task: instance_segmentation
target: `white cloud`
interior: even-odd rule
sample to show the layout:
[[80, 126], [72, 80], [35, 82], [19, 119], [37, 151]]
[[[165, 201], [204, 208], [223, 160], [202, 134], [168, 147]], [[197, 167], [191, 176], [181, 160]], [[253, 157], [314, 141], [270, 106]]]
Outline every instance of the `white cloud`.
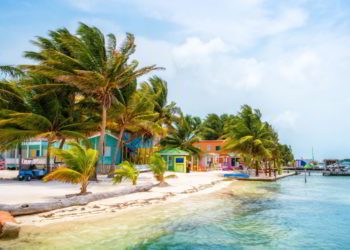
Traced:
[[223, 41], [219, 38], [213, 39], [207, 42], [202, 42], [199, 38], [193, 37], [189, 37], [191, 38], [187, 38], [185, 43], [178, 46], [174, 47], [173, 51], [173, 55], [178, 67], [186, 67], [192, 65], [207, 63], [210, 63], [212, 56], [217, 56], [217, 53], [221, 53], [227, 51], [227, 48]]
[[[131, 27], [135, 28], [137, 48], [135, 56], [142, 65], [156, 64], [165, 67], [166, 71], [156, 72], [168, 81], [170, 90], [170, 99], [175, 100], [186, 112], [203, 116], [210, 112], [236, 112], [242, 104], [249, 104], [256, 108], [260, 108], [265, 117], [274, 124], [279, 132], [282, 142], [292, 144], [297, 156], [306, 156], [312, 145], [320, 157], [346, 157], [350, 149], [346, 138], [350, 138], [350, 120], [346, 116], [349, 108], [350, 78], [350, 51], [348, 47], [350, 43], [350, 35], [348, 30], [350, 11], [344, 9], [341, 15], [337, 15], [338, 7], [328, 1], [307, 1], [303, 0], [283, 1], [257, 0], [209, 0], [197, 1], [180, 0], [174, 1], [152, 0], [64, 0], [80, 11], [78, 16], [108, 32], [124, 32]], [[116, 10], [123, 9], [123, 16], [116, 18]], [[121, 21], [125, 17], [126, 24]]]
[[223, 0], [219, 1], [211, 0], [196, 1], [180, 0], [174, 1], [150, 0], [65, 0], [74, 7], [82, 11], [97, 13], [102, 12], [108, 12], [112, 13], [116, 9], [129, 7], [140, 12], [147, 17], [173, 23], [180, 26], [182, 33], [186, 35], [195, 34], [211, 39], [217, 37], [229, 42], [232, 47], [243, 48], [255, 44], [258, 39], [270, 36], [304, 26], [308, 19], [308, 13], [296, 4], [292, 7], [281, 3], [273, 8], [269, 1], [257, 0]]

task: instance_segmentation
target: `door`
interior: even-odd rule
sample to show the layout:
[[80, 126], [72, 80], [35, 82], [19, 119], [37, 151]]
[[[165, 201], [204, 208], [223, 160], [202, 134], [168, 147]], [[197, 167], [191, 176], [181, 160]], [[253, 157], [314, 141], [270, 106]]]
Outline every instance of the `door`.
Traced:
[[174, 160], [173, 156], [169, 156], [167, 157], [168, 161], [167, 163], [168, 167], [169, 172], [170, 171], [174, 171]]
[[175, 157], [175, 171], [177, 172], [181, 172], [185, 173], [186, 171], [186, 162], [184, 157]]
[[231, 166], [234, 167], [236, 166], [236, 158], [231, 158]]

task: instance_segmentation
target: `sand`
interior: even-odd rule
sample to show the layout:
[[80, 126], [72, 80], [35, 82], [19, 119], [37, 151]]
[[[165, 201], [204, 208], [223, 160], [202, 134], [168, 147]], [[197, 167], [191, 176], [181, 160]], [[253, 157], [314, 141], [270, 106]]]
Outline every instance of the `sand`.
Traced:
[[[92, 202], [84, 206], [75, 206], [34, 215], [16, 217], [17, 221], [23, 226], [44, 226], [50, 224], [76, 220], [95, 219], [112, 215], [126, 209], [140, 209], [144, 206], [149, 206], [153, 204], [172, 202], [189, 197], [193, 195], [204, 195], [209, 192], [213, 192], [227, 187], [232, 181], [224, 181], [223, 172], [219, 171], [213, 171], [209, 172], [194, 172], [186, 174], [182, 173], [176, 173], [177, 178], [167, 179], [169, 186], [163, 187], [154, 186], [149, 192], [140, 192]], [[29, 182], [21, 182], [14, 180], [0, 180], [0, 203], [11, 204], [30, 202], [48, 201], [58, 199], [63, 197], [67, 194], [77, 193], [80, 190], [78, 185], [65, 184], [57, 182], [44, 183], [37, 180]], [[112, 184], [110, 179], [100, 176], [98, 183], [92, 183], [88, 189], [93, 193], [113, 191], [127, 185], [131, 185], [130, 181], [115, 185]], [[158, 184], [151, 173], [141, 173], [139, 179], [139, 183], [149, 183]]]

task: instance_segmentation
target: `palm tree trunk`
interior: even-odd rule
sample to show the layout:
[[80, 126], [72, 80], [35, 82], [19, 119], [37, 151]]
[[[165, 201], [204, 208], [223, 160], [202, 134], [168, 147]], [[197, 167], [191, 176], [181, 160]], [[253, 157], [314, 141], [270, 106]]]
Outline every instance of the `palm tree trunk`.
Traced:
[[50, 160], [51, 156], [51, 151], [50, 153], [51, 149], [52, 141], [51, 139], [48, 139], [47, 151], [46, 160], [46, 167], [47, 173], [50, 173], [51, 171], [51, 164]]
[[62, 149], [65, 143], [66, 139], [67, 138], [63, 138], [60, 143], [59, 148], [60, 149]]
[[[102, 115], [102, 120], [100, 128], [100, 132], [99, 147], [99, 152], [101, 156], [102, 154], [102, 162], [103, 160], [104, 155], [103, 154], [104, 150], [105, 134], [107, 118], [107, 107], [104, 105], [102, 105], [102, 112], [101, 117]], [[100, 163], [98, 163], [96, 170], [95, 176], [96, 174], [96, 181], [97, 179], [97, 175], [99, 171], [99, 169]]]
[[109, 172], [108, 177], [111, 178], [114, 176], [115, 167], [117, 158], [119, 153], [119, 150], [122, 144], [122, 140], [124, 135], [124, 127], [120, 132], [118, 137], [118, 141], [116, 147], [115, 153], [113, 155], [111, 165]]
[[255, 162], [256, 175], [258, 178], [259, 174], [259, 164], [257, 160]]
[[18, 154], [19, 158], [18, 156], [19, 160], [19, 170], [23, 169], [22, 168], [22, 143], [19, 143], [18, 148]]
[[84, 181], [81, 183], [80, 194], [86, 194], [87, 192], [88, 180], [86, 181]]
[[[60, 143], [59, 145], [59, 149], [62, 149], [65, 143], [66, 138], [63, 138]], [[56, 154], [54, 157], [54, 163], [56, 163]]]

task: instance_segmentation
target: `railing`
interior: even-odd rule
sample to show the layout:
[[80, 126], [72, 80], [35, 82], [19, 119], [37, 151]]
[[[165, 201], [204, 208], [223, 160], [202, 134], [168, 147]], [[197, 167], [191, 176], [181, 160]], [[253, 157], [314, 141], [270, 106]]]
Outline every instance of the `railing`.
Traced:
[[[26, 165], [28, 164], [45, 165], [46, 163], [46, 157], [41, 157], [41, 158], [25, 159], [27, 158], [22, 159], [22, 164]], [[17, 158], [6, 158], [5, 160], [6, 164], [14, 164], [18, 165], [19, 163], [19, 159]], [[53, 159], [51, 159], [51, 163], [53, 164]]]

